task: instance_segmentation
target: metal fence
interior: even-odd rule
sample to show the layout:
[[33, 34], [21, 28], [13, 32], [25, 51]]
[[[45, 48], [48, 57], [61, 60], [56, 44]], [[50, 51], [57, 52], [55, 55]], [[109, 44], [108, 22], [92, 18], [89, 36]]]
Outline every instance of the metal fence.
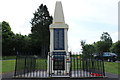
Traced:
[[84, 56], [80, 54], [75, 54], [77, 55], [71, 55], [71, 77], [98, 77], [105, 76], [104, 68], [104, 64], [103, 60], [99, 60], [99, 61], [95, 59], [93, 58], [95, 57], [90, 56], [84, 57]]
[[[87, 56], [87, 57], [80, 54], [72, 54], [71, 53], [70, 58], [69, 60], [67, 55], [54, 55], [56, 56], [52, 55], [53, 56], [49, 55], [48, 54], [48, 58], [42, 57], [38, 55], [18, 55], [16, 59], [15, 73], [14, 76], [16, 78], [48, 78], [58, 76], [64, 76], [64, 77], [66, 76], [72, 78], [76, 77], [80, 78], [84, 77], [88, 78], [86, 77], [103, 77], [105, 76], [104, 67], [104, 62], [101, 60], [97, 60], [93, 58], [95, 57]], [[69, 61], [69, 65], [68, 63]], [[49, 63], [49, 67], [48, 65]], [[49, 72], [48, 70], [49, 68]], [[53, 68], [53, 72], [52, 70]], [[70, 69], [67, 69], [68, 68]]]
[[38, 55], [39, 56], [33, 55], [18, 55], [16, 59], [15, 71], [14, 76], [16, 78], [32, 78], [35, 77], [33, 78], [37, 77], [35, 78], [40, 77], [42, 78], [43, 77], [48, 77], [47, 72], [47, 59], [44, 57], [42, 57]]

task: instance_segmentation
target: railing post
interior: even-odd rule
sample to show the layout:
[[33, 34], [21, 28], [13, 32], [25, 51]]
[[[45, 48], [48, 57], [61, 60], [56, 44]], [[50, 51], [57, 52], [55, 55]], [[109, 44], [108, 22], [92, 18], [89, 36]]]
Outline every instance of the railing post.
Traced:
[[69, 55], [70, 53], [70, 72], [69, 76], [72, 77], [72, 55], [70, 51]]
[[77, 78], [79, 73], [78, 72], [78, 54], [76, 54], [77, 64]]
[[104, 77], [105, 76], [105, 72], [104, 65], [104, 60], [102, 56], [102, 60], [103, 72]]
[[16, 75], [17, 71], [16, 73], [17, 69], [18, 59], [17, 60], [18, 56], [18, 52], [16, 52], [16, 58], [15, 69], [14, 76], [16, 76]]

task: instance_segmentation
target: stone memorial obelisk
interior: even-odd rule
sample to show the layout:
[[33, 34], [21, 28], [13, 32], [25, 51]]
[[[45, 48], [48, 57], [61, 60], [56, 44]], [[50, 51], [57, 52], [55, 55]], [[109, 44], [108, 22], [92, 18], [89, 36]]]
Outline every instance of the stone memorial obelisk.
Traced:
[[64, 17], [62, 5], [60, 1], [57, 1], [56, 4], [54, 14], [53, 23], [49, 26], [50, 32], [50, 50], [49, 57], [51, 56], [51, 58], [49, 58], [48, 62], [48, 70], [49, 74], [57, 75], [60, 74], [68, 75], [69, 74], [70, 64], [70, 56], [68, 52], [68, 38], [67, 34], [68, 30], [68, 26], [65, 22]]

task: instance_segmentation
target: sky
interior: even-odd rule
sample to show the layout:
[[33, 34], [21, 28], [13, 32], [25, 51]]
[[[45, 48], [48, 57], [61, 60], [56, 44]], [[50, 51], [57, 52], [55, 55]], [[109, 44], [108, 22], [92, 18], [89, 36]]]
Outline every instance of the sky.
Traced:
[[[118, 4], [119, 0], [60, 0], [62, 3], [65, 20], [66, 24], [70, 25], [69, 26], [68, 35], [68, 42], [69, 50], [73, 52], [81, 52], [81, 48], [80, 43], [81, 40], [85, 40], [87, 44], [91, 44], [100, 40], [100, 36], [101, 36], [103, 32], [108, 32], [110, 35], [114, 43], [115, 42], [118, 40]], [[56, 0], [1, 0], [0, 3], [0, 22], [5, 21], [6, 21], [10, 24], [11, 28], [11, 30], [15, 33], [20, 33], [23, 35], [28, 35], [30, 32], [31, 34], [31, 26], [30, 22], [33, 17], [33, 14], [42, 3], [48, 7], [48, 12], [49, 10], [50, 15], [54, 15], [55, 4]]]

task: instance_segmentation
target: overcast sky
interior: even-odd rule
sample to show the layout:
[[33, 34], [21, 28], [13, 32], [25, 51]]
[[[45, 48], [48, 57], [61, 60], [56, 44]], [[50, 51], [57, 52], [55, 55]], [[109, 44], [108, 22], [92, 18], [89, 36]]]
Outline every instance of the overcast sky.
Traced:
[[[100, 37], [103, 32], [108, 32], [112, 38], [113, 42], [116, 42], [118, 39], [118, 1], [120, 0], [61, 0], [62, 2], [63, 9], [65, 20], [65, 22], [69, 25], [68, 36], [68, 40], [69, 50], [71, 50], [74, 52], [79, 52], [81, 47], [80, 46], [80, 40], [85, 40], [87, 44], [92, 44], [92, 43], [100, 40]], [[20, 33], [24, 35], [26, 35], [30, 33], [31, 28], [31, 24], [30, 23], [32, 17], [33, 19], [33, 14], [42, 3], [45, 5], [47, 5], [49, 12], [53, 17], [55, 5], [56, 0], [1, 0], [0, 3], [0, 22], [5, 21], [9, 22], [10, 25], [13, 32], [16, 33]]]

